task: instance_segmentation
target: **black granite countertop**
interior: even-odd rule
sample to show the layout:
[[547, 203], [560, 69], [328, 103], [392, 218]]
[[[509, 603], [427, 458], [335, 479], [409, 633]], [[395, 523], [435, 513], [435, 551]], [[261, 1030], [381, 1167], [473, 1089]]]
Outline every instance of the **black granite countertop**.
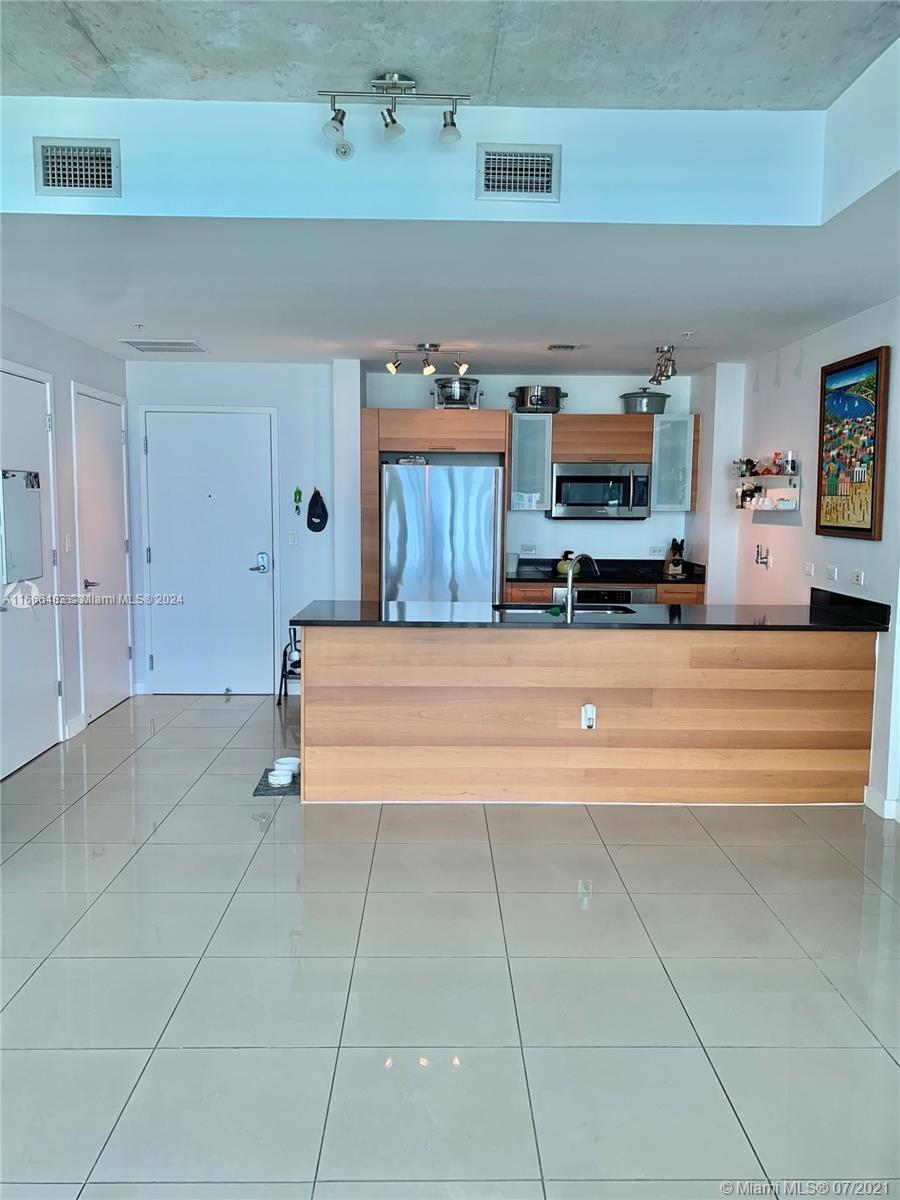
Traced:
[[[705, 583], [705, 565], [684, 561], [684, 574], [681, 578], [675, 579], [663, 575], [664, 559], [600, 559], [591, 561], [585, 560], [581, 562], [580, 582], [653, 585], [670, 582]], [[559, 559], [529, 558], [519, 558], [516, 572], [507, 574], [507, 582], [563, 582], [564, 578], [557, 573], [556, 566]]]
[[562, 615], [554, 615], [544, 606], [509, 605], [496, 608], [488, 603], [463, 603], [406, 601], [400, 602], [319, 601], [311, 603], [290, 619], [291, 626], [345, 626], [508, 627], [621, 629], [702, 628], [725, 630], [810, 630], [879, 632], [889, 628], [890, 606], [874, 604], [812, 589], [817, 601], [808, 605], [634, 605], [632, 614], [611, 614], [578, 609], [570, 626]]

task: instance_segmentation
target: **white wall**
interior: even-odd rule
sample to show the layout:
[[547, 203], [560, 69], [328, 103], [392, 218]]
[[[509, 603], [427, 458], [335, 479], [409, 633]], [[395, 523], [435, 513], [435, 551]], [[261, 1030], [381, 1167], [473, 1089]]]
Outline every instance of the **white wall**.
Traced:
[[[329, 104], [4, 96], [3, 101], [2, 170], [7, 211], [140, 215], [567, 222], [571, 221], [709, 224], [817, 224], [820, 220], [825, 113], [818, 111], [672, 111], [463, 106], [457, 118], [463, 141], [449, 147], [438, 142], [441, 107], [401, 107], [406, 136], [386, 143], [376, 105], [347, 102], [347, 134], [357, 151], [351, 162], [338, 161], [321, 129]], [[122, 141], [123, 195], [119, 198], [36, 196], [34, 190], [32, 138], [47, 135], [118, 138]], [[476, 200], [476, 143], [481, 142], [560, 144], [562, 148], [561, 193], [559, 203]], [[422, 286], [438, 287], [425, 268]]]
[[[0, 309], [0, 352], [5, 359], [51, 374], [54, 406], [59, 575], [60, 588], [64, 594], [80, 592], [76, 560], [71, 387], [73, 382], [121, 396], [125, 396], [125, 365], [123, 361], [69, 337], [10, 308]], [[63, 605], [61, 610], [64, 722], [77, 730], [82, 718], [78, 616], [76, 607]]]
[[[779, 447], [797, 450], [802, 484], [800, 511], [782, 514], [741, 512], [738, 542], [738, 595], [741, 603], [806, 603], [811, 584], [892, 604], [892, 632], [880, 636], [871, 783], [873, 803], [898, 800], [900, 746], [900, 708], [892, 707], [895, 694], [900, 700], [900, 682], [895, 677], [900, 661], [895, 664], [900, 542], [900, 297], [827, 328], [748, 365], [744, 417], [743, 454], [760, 457]], [[817, 536], [815, 532], [817, 440], [818, 436], [820, 369], [822, 365], [886, 344], [893, 348], [887, 432], [883, 536], [880, 542]], [[753, 564], [757, 542], [771, 550], [770, 570]], [[856, 568], [865, 571], [864, 586], [852, 585], [849, 574]], [[828, 564], [838, 569], [837, 582], [825, 581]], [[803, 573], [806, 561], [814, 565], [813, 579]]]
[[730, 604], [735, 602], [736, 582], [736, 545], [741, 514], [733, 507], [732, 499], [736, 481], [732, 474], [732, 461], [741, 454], [745, 369], [743, 364], [724, 363], [715, 365], [692, 378], [691, 410], [700, 416], [701, 428], [696, 509], [685, 517], [685, 536], [695, 560], [707, 564], [706, 583], [706, 603], [711, 604]]
[[[685, 534], [684, 514], [674, 513], [658, 514], [643, 521], [591, 521], [565, 522], [549, 520], [542, 513], [521, 512], [508, 514], [506, 551], [519, 554], [521, 545], [534, 545], [537, 557], [559, 556], [564, 549], [572, 548], [599, 558], [648, 558], [653, 550], [667, 547], [672, 538], [682, 538]], [[647, 376], [619, 375], [570, 375], [556, 373], [548, 376], [478, 375], [484, 394], [482, 407], [507, 410], [512, 405], [507, 393], [517, 386], [525, 384], [560, 385], [568, 394], [564, 412], [622, 413], [620, 394], [647, 385]], [[433, 384], [414, 367], [415, 356], [407, 355], [410, 371], [393, 376], [383, 371], [366, 375], [366, 406], [371, 407], [430, 407], [434, 402], [429, 393]], [[691, 377], [678, 375], [661, 389], [670, 394], [667, 412], [688, 412], [690, 407]], [[692, 546], [686, 543], [686, 553], [692, 554]]]
[[[335, 526], [332, 373], [331, 364], [128, 363], [127, 373], [133, 543], [134, 590], [144, 590], [145, 574], [144, 548], [140, 544], [141, 516], [141, 436], [139, 411], [142, 406], [158, 405], [267, 407], [277, 409], [277, 454], [280, 489], [278, 500], [281, 542], [275, 551], [280, 588], [282, 629], [277, 631], [276, 652], [287, 639], [289, 618], [309, 601], [333, 597], [335, 576], [334, 543]], [[316, 534], [306, 528], [306, 508], [314, 486], [319, 487], [331, 515], [325, 530]], [[147, 686], [147, 651], [145, 628], [137, 613], [135, 646], [136, 682], [141, 690]], [[303, 491], [302, 515], [294, 515], [293, 494], [296, 485]], [[297, 531], [297, 546], [289, 545], [289, 532]], [[204, 550], [214, 555], [215, 545]], [[358, 560], [358, 538], [354, 554]], [[223, 542], [229, 531], [222, 530]]]

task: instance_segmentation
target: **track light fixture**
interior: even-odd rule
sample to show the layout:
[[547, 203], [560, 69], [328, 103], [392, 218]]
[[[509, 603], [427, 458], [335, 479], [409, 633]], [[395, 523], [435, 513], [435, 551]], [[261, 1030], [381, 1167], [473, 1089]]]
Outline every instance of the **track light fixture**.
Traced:
[[461, 139], [461, 134], [456, 124], [457, 101], [453, 101], [452, 109], [443, 111], [443, 124], [438, 136], [438, 140], [443, 144], [451, 144], [457, 142]]
[[649, 381], [652, 385], [659, 385], [675, 376], [677, 372], [677, 367], [675, 362], [673, 345], [664, 345], [656, 347], [657, 359], [654, 371]]
[[440, 343], [425, 342], [417, 344], [417, 350], [424, 355], [422, 362], [422, 374], [426, 376], [433, 375], [436, 371], [436, 367], [431, 361], [431, 355], [440, 351]]
[[392, 375], [396, 375], [402, 363], [396, 351], [395, 352], [393, 358], [385, 363], [386, 370]]
[[461, 376], [465, 375], [469, 368], [469, 363], [462, 359], [462, 356], [459, 352], [454, 362], [454, 366], [458, 374]]
[[327, 137], [334, 138], [342, 138], [344, 130], [344, 123], [347, 115], [345, 110], [337, 107], [332, 102], [332, 113], [330, 118], [323, 124], [322, 131]]
[[389, 106], [380, 111], [386, 138], [393, 139], [402, 135], [406, 130], [397, 119], [396, 113], [398, 101], [405, 103], [433, 105], [450, 103], [451, 107], [443, 110], [443, 122], [437, 138], [443, 144], [451, 144], [460, 140], [461, 134], [456, 125], [457, 105], [470, 101], [471, 95], [459, 93], [417, 93], [415, 79], [398, 72], [387, 72], [371, 80], [370, 91], [348, 90], [319, 90], [317, 95], [330, 98], [332, 114], [322, 127], [324, 135], [342, 140], [346, 111], [338, 106], [338, 100], [371, 101], [389, 99]]
[[384, 134], [387, 139], [394, 139], [405, 133], [405, 126], [398, 122], [395, 115], [396, 109], [396, 99], [388, 108], [381, 110], [381, 116], [384, 126]]

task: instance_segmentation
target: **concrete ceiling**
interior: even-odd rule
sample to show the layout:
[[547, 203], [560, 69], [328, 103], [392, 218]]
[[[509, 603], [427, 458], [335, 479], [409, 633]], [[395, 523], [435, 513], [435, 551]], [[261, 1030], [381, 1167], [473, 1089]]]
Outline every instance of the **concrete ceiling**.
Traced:
[[900, 33], [899, 0], [669, 0], [295, 0], [203, 0], [2, 0], [2, 90], [8, 94], [210, 100], [294, 101], [314, 99], [317, 88], [366, 87], [373, 74], [388, 69], [414, 74], [422, 91], [470, 91], [476, 103], [507, 105], [671, 109], [819, 109], [827, 107]]
[[[629, 372], [649, 369], [655, 345], [691, 329], [696, 335], [678, 358], [684, 373], [716, 361], [747, 360], [897, 295], [900, 278], [900, 175], [896, 175], [822, 227], [736, 227], [209, 219], [34, 215], [6, 215], [2, 221], [3, 303], [101, 349], [131, 359], [149, 359], [118, 344], [125, 337], [196, 339], [218, 361], [324, 361], [347, 355], [380, 366], [393, 348], [414, 368], [414, 343], [429, 340], [467, 349], [474, 372]], [[549, 342], [585, 343], [586, 349], [564, 356], [545, 351]]]

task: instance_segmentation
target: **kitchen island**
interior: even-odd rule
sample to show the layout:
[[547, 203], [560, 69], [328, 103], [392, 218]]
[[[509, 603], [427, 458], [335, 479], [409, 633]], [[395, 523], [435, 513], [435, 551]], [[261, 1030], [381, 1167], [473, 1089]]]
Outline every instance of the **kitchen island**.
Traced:
[[[852, 602], [814, 589], [810, 606], [640, 605], [621, 615], [578, 610], [571, 625], [551, 611], [461, 603], [316, 602], [291, 619], [302, 631], [301, 796], [304, 802], [422, 801], [780, 803], [861, 802], [868, 775], [877, 634], [890, 620], [887, 606]], [[583, 729], [583, 705], [596, 708], [595, 727]]]

